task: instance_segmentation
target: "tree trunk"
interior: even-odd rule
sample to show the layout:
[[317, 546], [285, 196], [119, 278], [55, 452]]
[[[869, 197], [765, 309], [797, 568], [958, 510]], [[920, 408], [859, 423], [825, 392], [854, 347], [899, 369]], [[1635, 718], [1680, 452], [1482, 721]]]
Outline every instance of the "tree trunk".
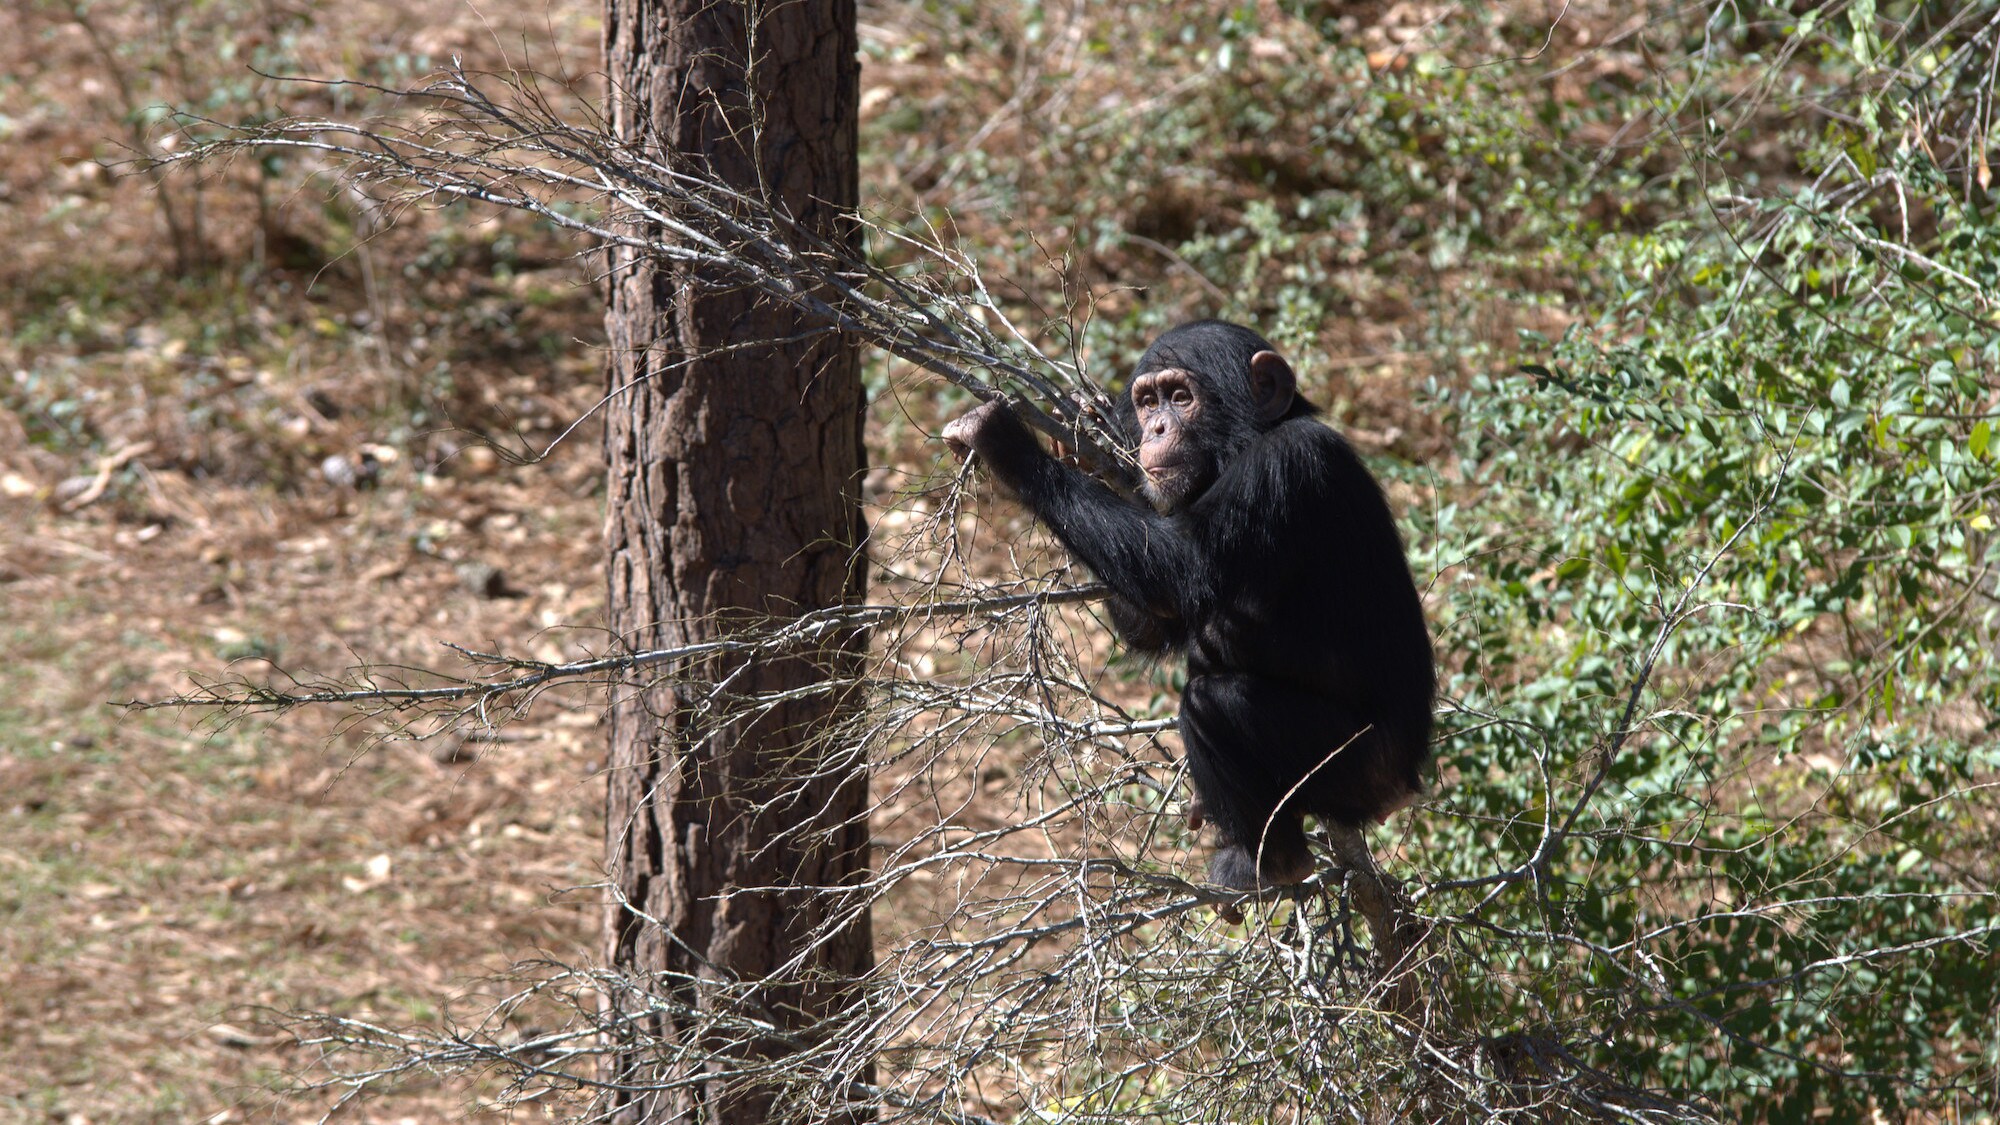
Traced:
[[[724, 657], [621, 684], [611, 712], [607, 838], [608, 873], [624, 899], [607, 909], [606, 957], [638, 987], [612, 1004], [635, 1023], [604, 1077], [625, 1087], [679, 1083], [671, 1089], [611, 1094], [615, 1122], [767, 1123], [778, 1084], [770, 1076], [727, 1079], [722, 1072], [781, 1059], [817, 1037], [873, 961], [866, 910], [825, 938], [836, 896], [814, 889], [856, 884], [867, 864], [866, 771], [860, 762], [830, 763], [823, 735], [843, 712], [839, 692], [811, 690], [858, 668], [863, 638], [854, 634], [835, 646], [750, 664]], [[673, 647], [712, 639], [748, 620], [783, 617], [859, 599], [865, 534], [858, 503], [864, 401], [854, 343], [746, 294], [701, 287], [698, 273], [613, 251], [609, 283], [608, 570], [611, 627], [632, 648]], [[854, 0], [606, 0], [605, 54], [614, 133], [672, 167], [704, 174], [762, 199], [825, 238], [856, 238], [858, 67]], [[710, 701], [706, 688], [727, 678], [730, 700], [793, 694], [750, 715]]]

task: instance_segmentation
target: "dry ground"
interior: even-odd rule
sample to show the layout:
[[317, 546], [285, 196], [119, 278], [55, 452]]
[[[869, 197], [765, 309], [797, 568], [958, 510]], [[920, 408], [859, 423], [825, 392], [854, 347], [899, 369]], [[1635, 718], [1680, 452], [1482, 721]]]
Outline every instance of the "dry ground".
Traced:
[[[418, 1020], [520, 957], [588, 957], [597, 920], [583, 887], [597, 878], [600, 738], [588, 700], [551, 700], [499, 742], [464, 746], [382, 741], [380, 724], [331, 713], [213, 722], [183, 711], [126, 712], [115, 704], [185, 691], [191, 674], [267, 679], [282, 667], [334, 672], [361, 661], [451, 665], [440, 640], [557, 656], [590, 648], [601, 613], [596, 437], [586, 430], [539, 464], [518, 466], [484, 448], [466, 427], [544, 442], [594, 399], [596, 307], [562, 244], [535, 244], [533, 231], [416, 215], [354, 254], [353, 211], [312, 191], [260, 198], [255, 170], [232, 169], [201, 186], [202, 244], [176, 247], [150, 185], [106, 173], [133, 109], [163, 99], [230, 112], [274, 96], [241, 66], [277, 43], [302, 72], [333, 73], [416, 52], [483, 51], [533, 38], [541, 60], [595, 52], [587, 5], [351, 4], [336, 19], [277, 5], [29, 3], [0, 14], [0, 456], [0, 1123], [316, 1120], [328, 1095], [279, 1102], [271, 1091], [313, 1061], [272, 1034], [271, 1013], [305, 1008]], [[394, 1098], [343, 1112], [342, 1121], [481, 1119], [478, 1091], [416, 1083]], [[323, 460], [380, 454], [380, 487], [357, 491], [327, 478]], [[169, 189], [185, 223], [196, 186]], [[203, 24], [251, 12], [250, 26]]]

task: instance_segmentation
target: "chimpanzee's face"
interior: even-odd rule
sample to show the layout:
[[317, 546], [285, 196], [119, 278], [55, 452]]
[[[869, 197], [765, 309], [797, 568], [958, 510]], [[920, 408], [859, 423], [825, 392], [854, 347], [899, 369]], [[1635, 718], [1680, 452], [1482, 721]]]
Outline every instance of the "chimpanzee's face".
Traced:
[[1139, 462], [1145, 477], [1143, 492], [1158, 511], [1171, 513], [1179, 510], [1209, 486], [1214, 474], [1213, 451], [1205, 448], [1198, 435], [1203, 432], [1204, 393], [1192, 373], [1174, 367], [1136, 375], [1129, 388], [1139, 428]]

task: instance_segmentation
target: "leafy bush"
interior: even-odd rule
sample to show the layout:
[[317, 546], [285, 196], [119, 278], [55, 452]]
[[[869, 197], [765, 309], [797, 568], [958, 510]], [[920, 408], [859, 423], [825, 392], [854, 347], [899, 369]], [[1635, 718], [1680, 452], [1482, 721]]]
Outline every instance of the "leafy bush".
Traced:
[[1886, 58], [1874, 35], [1917, 17], [1854, 5], [1840, 18], [1714, 27], [1723, 45], [1707, 85], [1672, 92], [1676, 99], [1777, 78], [1749, 40], [1779, 34], [1777, 55], [1817, 60], [1785, 76], [1814, 84], [1796, 102], [1852, 107], [1859, 130], [1808, 116], [1777, 136], [1799, 163], [1758, 176], [1732, 170], [1753, 137], [1717, 127], [1694, 150], [1685, 213], [1628, 232], [1598, 233], [1577, 222], [1561, 241], [1570, 261], [1592, 260], [1589, 309], [1552, 343], [1528, 331], [1520, 374], [1481, 374], [1435, 391], [1454, 411], [1467, 502], [1415, 514], [1420, 543], [1440, 539], [1453, 563], [1438, 575], [1457, 729], [1445, 740], [1446, 816], [1421, 830], [1439, 875], [1471, 883], [1508, 869], [1523, 882], [1489, 904], [1485, 886], [1446, 894], [1437, 909], [1478, 915], [1458, 936], [1487, 971], [1464, 978], [1480, 1010], [1567, 1025], [1605, 1067], [1712, 1097], [1736, 1114], [1781, 1121], [1860, 1120], [1992, 1093], [2000, 987], [1990, 967], [2000, 919], [1991, 863], [2000, 689], [1994, 666], [1995, 360], [1995, 227], [1982, 186], [1964, 196], [1916, 137], [1945, 107], [1873, 92], [1913, 80], [1922, 60]]

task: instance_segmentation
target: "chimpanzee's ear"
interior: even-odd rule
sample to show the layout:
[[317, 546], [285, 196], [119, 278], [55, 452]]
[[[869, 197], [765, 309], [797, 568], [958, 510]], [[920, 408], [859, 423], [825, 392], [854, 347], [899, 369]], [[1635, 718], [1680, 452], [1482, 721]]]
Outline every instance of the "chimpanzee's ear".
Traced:
[[1289, 364], [1276, 351], [1262, 350], [1252, 355], [1249, 366], [1249, 386], [1260, 420], [1267, 422], [1275, 422], [1284, 416], [1292, 407], [1296, 391], [1295, 375]]

